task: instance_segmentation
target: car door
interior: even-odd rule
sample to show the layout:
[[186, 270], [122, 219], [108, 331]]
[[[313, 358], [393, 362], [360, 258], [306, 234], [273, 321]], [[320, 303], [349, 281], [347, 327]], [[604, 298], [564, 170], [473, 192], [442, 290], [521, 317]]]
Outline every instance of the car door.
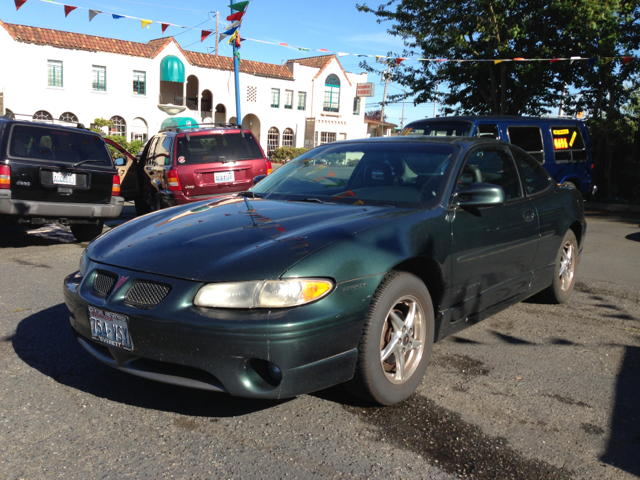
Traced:
[[[137, 160], [126, 149], [114, 141], [108, 138], [104, 138], [105, 142], [118, 151], [115, 157], [121, 188], [120, 195], [127, 200], [135, 199], [140, 193], [139, 184], [137, 176]], [[122, 158], [124, 162], [124, 165], [117, 161], [118, 158]]]
[[528, 290], [533, 262], [535, 257], [539, 230], [536, 212], [530, 200], [523, 193], [519, 174], [507, 145], [480, 145], [469, 152], [457, 181], [456, 190], [463, 190], [473, 183], [482, 182], [500, 186], [505, 192], [506, 204], [475, 208], [449, 208], [452, 242], [450, 305], [453, 309], [451, 321], [456, 321], [500, 303]]

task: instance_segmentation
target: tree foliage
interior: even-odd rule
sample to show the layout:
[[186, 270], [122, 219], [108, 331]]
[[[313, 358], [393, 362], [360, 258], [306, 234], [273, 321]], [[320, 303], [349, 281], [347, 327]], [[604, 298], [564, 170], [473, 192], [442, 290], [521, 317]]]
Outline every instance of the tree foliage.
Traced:
[[[388, 56], [472, 60], [528, 58], [610, 57], [630, 54], [640, 46], [640, 7], [637, 0], [613, 0], [607, 3], [596, 0], [532, 0], [525, 2], [513, 0], [465, 0], [458, 2], [445, 2], [429, 0], [391, 0], [375, 9], [365, 5], [357, 5], [358, 10], [375, 14], [379, 23], [390, 22], [389, 34], [402, 38], [405, 45], [403, 53]], [[566, 103], [567, 110], [586, 109], [598, 114], [621, 105], [624, 82], [637, 82], [638, 60], [624, 66], [618, 61], [607, 63], [603, 59], [591, 66], [584, 61], [570, 63], [541, 61], [527, 62], [406, 62], [396, 69], [394, 80], [410, 89], [416, 104], [435, 101], [437, 82], [446, 82], [448, 89], [438, 100], [444, 104], [444, 113], [539, 115], [559, 105], [565, 85], [578, 89], [584, 95]]]
[[[379, 121], [381, 120], [382, 110], [380, 109], [376, 109], [378, 110], [372, 110], [365, 112], [365, 119]], [[384, 115], [384, 119], [386, 122], [387, 116], [388, 115]]]

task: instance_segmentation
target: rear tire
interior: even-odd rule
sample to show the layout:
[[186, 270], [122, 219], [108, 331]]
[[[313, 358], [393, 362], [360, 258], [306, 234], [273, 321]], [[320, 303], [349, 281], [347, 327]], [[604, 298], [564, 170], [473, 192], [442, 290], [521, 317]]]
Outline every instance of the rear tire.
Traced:
[[101, 234], [103, 230], [104, 225], [104, 221], [100, 220], [97, 224], [72, 224], [70, 227], [72, 233], [78, 242], [87, 242], [92, 240]]
[[562, 186], [569, 187], [567, 188], [577, 189], [577, 185], [572, 181], [564, 181], [562, 184]]
[[556, 258], [553, 281], [551, 286], [539, 293], [539, 299], [545, 303], [556, 304], [566, 303], [571, 297], [575, 284], [575, 276], [578, 264], [578, 245], [577, 240], [573, 231], [569, 228], [563, 239]]
[[429, 291], [421, 280], [413, 274], [402, 272], [391, 272], [382, 282], [374, 295], [367, 315], [358, 349], [359, 353], [354, 378], [345, 385], [350, 393], [364, 400], [381, 405], [390, 405], [398, 403], [409, 397], [421, 383], [432, 352], [434, 333], [434, 311]]

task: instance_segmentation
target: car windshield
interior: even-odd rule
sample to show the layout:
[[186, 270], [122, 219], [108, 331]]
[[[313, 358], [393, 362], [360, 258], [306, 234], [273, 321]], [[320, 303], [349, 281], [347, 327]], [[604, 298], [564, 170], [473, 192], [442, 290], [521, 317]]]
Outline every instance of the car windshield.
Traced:
[[46, 126], [14, 125], [12, 129], [9, 146], [9, 153], [11, 157], [16, 157], [75, 164], [79, 162], [90, 162], [90, 166], [105, 166], [112, 167], [111, 159], [102, 137], [94, 133], [81, 130], [58, 130]]
[[448, 169], [452, 158], [457, 155], [459, 147], [451, 144], [362, 142], [358, 143], [330, 144], [307, 152], [284, 166], [255, 186], [251, 191], [263, 198], [298, 201], [344, 203], [352, 205], [389, 205], [414, 208], [427, 206], [437, 200], [445, 187]]
[[407, 126], [401, 131], [400, 135], [415, 135], [438, 136], [469, 136], [472, 125], [470, 122], [462, 121], [424, 121], [422, 122], [415, 122]]
[[206, 163], [234, 161], [253, 159], [262, 159], [263, 155], [261, 150], [254, 137], [248, 134], [242, 135], [238, 133], [201, 134], [191, 134], [178, 137], [177, 152], [177, 156], [179, 164], [202, 164]]

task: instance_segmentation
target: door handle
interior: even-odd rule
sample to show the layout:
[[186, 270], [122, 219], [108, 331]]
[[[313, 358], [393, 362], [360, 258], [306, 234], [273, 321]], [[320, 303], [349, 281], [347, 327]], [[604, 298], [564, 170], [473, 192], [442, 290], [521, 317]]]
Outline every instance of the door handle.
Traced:
[[523, 213], [523, 217], [526, 222], [531, 222], [534, 218], [535, 215], [533, 211], [531, 210], [527, 210]]

